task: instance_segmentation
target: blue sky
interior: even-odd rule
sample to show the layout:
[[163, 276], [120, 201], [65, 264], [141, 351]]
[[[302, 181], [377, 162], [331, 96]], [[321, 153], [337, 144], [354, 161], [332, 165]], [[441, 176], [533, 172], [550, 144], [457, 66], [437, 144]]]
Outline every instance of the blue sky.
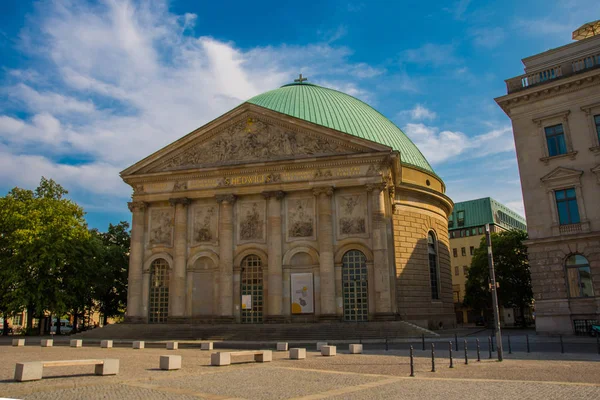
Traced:
[[600, 3], [596, 0], [560, 1], [368, 1], [271, 2], [199, 1], [45, 1], [5, 0], [0, 3], [0, 189], [3, 193], [15, 186], [34, 188], [42, 175], [56, 180], [70, 191], [70, 196], [85, 208], [90, 226], [106, 229], [108, 223], [131, 219], [126, 205], [132, 190], [117, 176], [121, 170], [257, 94], [287, 84], [301, 72], [313, 83], [335, 88], [365, 100], [397, 124], [411, 137], [446, 183], [448, 195], [456, 202], [490, 195], [523, 214], [522, 199], [510, 121], [492, 99], [506, 93], [504, 79], [522, 74], [521, 58], [571, 42], [571, 32], [581, 24], [600, 17]]

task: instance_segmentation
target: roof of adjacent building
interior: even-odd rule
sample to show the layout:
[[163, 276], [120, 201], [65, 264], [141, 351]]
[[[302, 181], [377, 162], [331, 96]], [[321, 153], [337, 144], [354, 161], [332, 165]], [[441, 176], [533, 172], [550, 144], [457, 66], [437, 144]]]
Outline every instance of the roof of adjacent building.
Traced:
[[[525, 218], [501, 203], [489, 197], [455, 203], [453, 211], [449, 218], [449, 231], [481, 226], [487, 224], [496, 225], [506, 229], [515, 229], [526, 230], [526, 222]], [[462, 212], [464, 221], [459, 226], [458, 213]]]
[[388, 146], [400, 152], [401, 163], [429, 172], [434, 173], [433, 169], [420, 151], [401, 129], [379, 112], [364, 102], [342, 92], [312, 84], [304, 83], [292, 83], [251, 98], [247, 102], [256, 105], [325, 127]]

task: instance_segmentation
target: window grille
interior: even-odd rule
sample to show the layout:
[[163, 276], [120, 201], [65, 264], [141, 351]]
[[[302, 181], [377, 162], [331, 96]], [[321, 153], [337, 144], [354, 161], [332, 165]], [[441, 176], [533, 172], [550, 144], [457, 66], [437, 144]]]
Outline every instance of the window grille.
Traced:
[[149, 305], [149, 323], [166, 323], [168, 317], [169, 295], [169, 266], [166, 260], [162, 259], [157, 259], [151, 263], [151, 281]]
[[368, 321], [368, 273], [365, 254], [357, 250], [351, 250], [344, 254], [342, 261], [342, 276], [344, 315], [344, 321]]
[[257, 255], [249, 255], [242, 260], [241, 281], [241, 296], [250, 295], [252, 301], [249, 309], [241, 309], [241, 323], [263, 323], [264, 298], [263, 275], [262, 261]]

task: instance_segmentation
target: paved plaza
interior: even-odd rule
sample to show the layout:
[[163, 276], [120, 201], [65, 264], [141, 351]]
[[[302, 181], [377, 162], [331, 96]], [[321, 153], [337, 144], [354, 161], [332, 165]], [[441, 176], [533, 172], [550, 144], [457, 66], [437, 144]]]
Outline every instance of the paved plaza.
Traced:
[[[464, 365], [463, 353], [455, 354], [455, 369], [448, 368], [447, 353], [440, 352], [436, 365], [437, 372], [431, 373], [430, 352], [415, 351], [415, 377], [409, 377], [409, 359], [406, 351], [375, 351], [360, 355], [349, 355], [346, 346], [338, 346], [338, 355], [334, 357], [323, 357], [315, 351], [308, 351], [306, 360], [289, 360], [287, 352], [273, 352], [273, 362], [264, 364], [251, 362], [222, 367], [210, 367], [210, 352], [194, 348], [186, 348], [173, 351], [157, 348], [138, 350], [122, 347], [102, 349], [97, 346], [81, 348], [73, 348], [62, 346], [47, 348], [29, 345], [21, 348], [5, 346], [0, 347], [2, 355], [0, 367], [0, 396], [25, 399], [63, 399], [67, 398], [96, 399], [309, 399], [464, 399], [492, 397], [499, 399], [527, 398], [532, 399], [600, 399], [600, 356], [552, 355], [552, 360], [545, 360], [542, 353], [531, 356], [524, 353], [516, 353], [502, 363], [487, 359], [476, 363], [475, 354], [470, 354], [469, 365]], [[15, 362], [93, 358], [119, 358], [121, 371], [115, 376], [97, 376], [93, 374], [93, 366], [79, 367], [57, 367], [44, 369], [44, 380], [19, 383], [13, 381]], [[177, 354], [183, 357], [182, 369], [174, 371], [159, 370], [159, 357], [166, 354]]]

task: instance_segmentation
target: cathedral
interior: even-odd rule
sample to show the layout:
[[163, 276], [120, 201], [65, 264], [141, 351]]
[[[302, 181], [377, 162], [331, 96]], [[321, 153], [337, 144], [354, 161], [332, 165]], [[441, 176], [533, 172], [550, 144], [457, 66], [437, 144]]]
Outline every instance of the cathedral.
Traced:
[[397, 126], [366, 103], [341, 92], [305, 82], [301, 75], [295, 82], [257, 96], [120, 172], [123, 180], [133, 188], [131, 244], [126, 322], [155, 324], [174, 323], [235, 323], [246, 324], [342, 321], [355, 322], [402, 320], [432, 329], [455, 326], [449, 251], [448, 218], [454, 204], [445, 194], [445, 185], [419, 150]]

